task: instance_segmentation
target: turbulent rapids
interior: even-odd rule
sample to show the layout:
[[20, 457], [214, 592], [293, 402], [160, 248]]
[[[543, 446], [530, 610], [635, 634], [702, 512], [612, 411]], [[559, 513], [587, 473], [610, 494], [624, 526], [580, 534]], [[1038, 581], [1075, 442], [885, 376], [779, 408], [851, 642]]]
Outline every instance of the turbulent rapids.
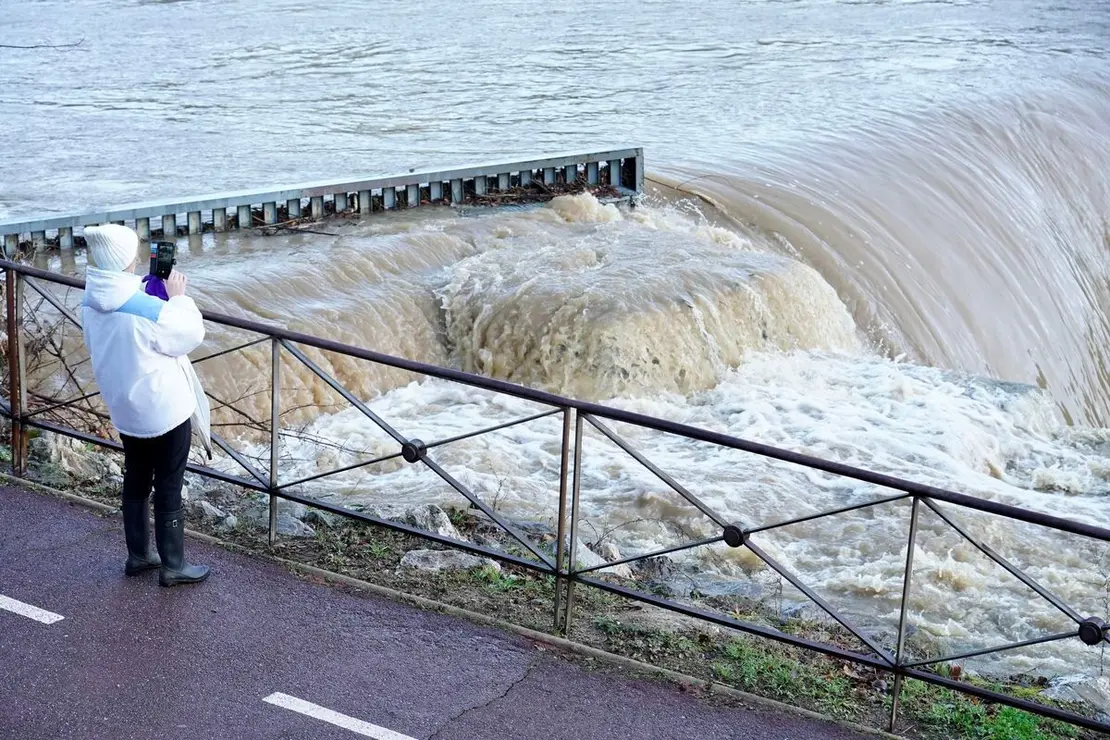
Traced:
[[[1045, 101], [1027, 100], [984, 123], [957, 116], [932, 148], [891, 137], [840, 148], [809, 175], [768, 157], [760, 172], [693, 174], [665, 168], [641, 208], [605, 205], [590, 196], [565, 196], [539, 208], [463, 215], [445, 209], [335, 226], [338, 235], [206, 236], [183, 257], [204, 306], [361, 346], [618, 406], [1081, 521], [1110, 524], [1110, 432], [1099, 426], [1106, 417], [1107, 193], [1094, 162], [1110, 167], [1110, 149], [1092, 128], [1097, 117], [1053, 115]], [[923, 516], [912, 624], [960, 647], [1028, 638], [1067, 627], [1066, 620], [927, 514]], [[880, 628], [896, 621], [908, 506], [892, 504], [767, 535], [763, 545], [832, 600]], [[756, 524], [881, 497], [880, 489], [621, 425], [616, 431], [722, 514]], [[708, 521], [600, 436], [588, 434], [582, 461], [585, 532], [612, 532], [626, 555], [714, 533]], [[533, 413], [528, 403], [315, 351], [312, 358], [408, 436], [441, 439]], [[552, 418], [436, 449], [436, 460], [479, 494], [515, 518], [550, 521], [555, 514], [561, 429]], [[283, 444], [283, 478], [297, 478], [393, 452], [395, 443], [302, 366], [288, 361], [283, 369], [285, 422], [301, 431]], [[1110, 553], [1010, 522], [967, 516], [968, 527], [1065, 598], [1096, 613], [1110, 573]], [[435, 477], [398, 461], [306, 486], [309, 494], [347, 503], [389, 508], [427, 501], [459, 506], [461, 498]], [[268, 414], [268, 349], [257, 347], [207, 363], [201, 372], [212, 393], [260, 419]], [[752, 557], [723, 546], [695, 551], [682, 562], [704, 590], [733, 590], [767, 577]], [[1027, 649], [1004, 660], [1007, 670], [1070, 671], [1092, 656], [1071, 644]], [[962, 158], [910, 156], [943, 145], [968, 149]], [[211, 346], [228, 347], [248, 336], [214, 327]], [[1106, 91], [1087, 90], [1092, 99], [1110, 114]]]

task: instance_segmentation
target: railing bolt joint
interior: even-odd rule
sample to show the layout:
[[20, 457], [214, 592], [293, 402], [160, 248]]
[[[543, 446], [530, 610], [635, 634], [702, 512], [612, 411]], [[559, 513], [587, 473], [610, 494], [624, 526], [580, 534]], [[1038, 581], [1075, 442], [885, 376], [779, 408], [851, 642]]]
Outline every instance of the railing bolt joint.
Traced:
[[750, 535], [743, 528], [736, 524], [729, 524], [724, 527], [723, 536], [727, 545], [733, 548], [739, 547], [746, 543]]
[[1105, 621], [1097, 617], [1089, 617], [1080, 623], [1079, 628], [1079, 637], [1082, 642], [1089, 646], [1094, 646], [1100, 644], [1103, 640], [1106, 633], [1110, 627]]
[[406, 462], [413, 463], [423, 459], [426, 456], [427, 450], [426, 444], [420, 439], [415, 438], [403, 444], [401, 450], [402, 456]]

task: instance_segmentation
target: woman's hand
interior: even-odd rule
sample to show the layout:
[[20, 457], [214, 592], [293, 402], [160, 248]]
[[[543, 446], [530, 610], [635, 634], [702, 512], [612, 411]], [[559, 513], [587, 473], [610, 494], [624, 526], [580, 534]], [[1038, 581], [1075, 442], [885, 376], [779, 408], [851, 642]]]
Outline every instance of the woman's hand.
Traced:
[[166, 291], [169, 298], [185, 295], [188, 281], [187, 277], [182, 273], [174, 269], [165, 282], [166, 286]]

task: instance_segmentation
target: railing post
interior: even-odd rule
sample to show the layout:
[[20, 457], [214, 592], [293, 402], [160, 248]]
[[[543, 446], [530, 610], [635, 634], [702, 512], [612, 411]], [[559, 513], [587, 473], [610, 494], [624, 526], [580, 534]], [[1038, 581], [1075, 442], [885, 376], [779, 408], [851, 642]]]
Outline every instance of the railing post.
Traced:
[[563, 635], [569, 635], [572, 623], [573, 604], [577, 548], [581, 473], [581, 460], [583, 429], [583, 418], [581, 414], [575, 414], [575, 435], [573, 455], [571, 512], [570, 519], [569, 550], [567, 554], [567, 566], [566, 570], [568, 574], [563, 619]]
[[[904, 663], [903, 654], [905, 635], [906, 617], [911, 586], [915, 544], [918, 525], [920, 499], [914, 495], [911, 512], [906, 560], [897, 639], [895, 655], [896, 663], [899, 667]], [[889, 732], [894, 733], [896, 724], [903, 679], [902, 673], [896, 673], [894, 680], [891, 711], [889, 726]]]
[[272, 546], [277, 540], [277, 528], [278, 498], [275, 494], [278, 483], [278, 464], [280, 417], [280, 369], [281, 355], [279, 342], [275, 337], [272, 341], [271, 410], [270, 460], [269, 483], [270, 489], [269, 512], [269, 542]]
[[559, 503], [557, 527], [556, 564], [554, 630], [560, 632], [563, 626], [562, 611], [563, 591], [568, 583], [562, 574], [567, 570], [564, 564], [566, 548], [566, 521], [568, 486], [568, 478], [571, 462], [571, 435], [574, 412], [572, 408], [566, 406], [563, 410], [563, 424], [561, 456]]
[[26, 458], [27, 440], [22, 420], [26, 402], [26, 393], [24, 373], [25, 359], [23, 349], [22, 326], [23, 294], [23, 281], [21, 275], [10, 269], [5, 273], [7, 320], [9, 375], [9, 401], [11, 413], [11, 448], [13, 473], [21, 478], [26, 472]]

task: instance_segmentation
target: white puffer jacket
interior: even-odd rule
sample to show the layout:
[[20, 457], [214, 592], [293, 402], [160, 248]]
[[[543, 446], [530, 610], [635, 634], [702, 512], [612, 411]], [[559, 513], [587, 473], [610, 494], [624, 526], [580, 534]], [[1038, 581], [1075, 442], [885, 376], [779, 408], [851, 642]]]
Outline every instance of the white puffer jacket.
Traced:
[[167, 433], [191, 418], [194, 430], [211, 458], [209, 402], [187, 356], [202, 343], [205, 331], [201, 313], [191, 298], [184, 296], [173, 297], [168, 302], [144, 293], [140, 276], [128, 272], [108, 271], [89, 266], [86, 272], [86, 289], [83, 310], [83, 330], [95, 377], [113, 424], [121, 434], [138, 438], [152, 438]]

